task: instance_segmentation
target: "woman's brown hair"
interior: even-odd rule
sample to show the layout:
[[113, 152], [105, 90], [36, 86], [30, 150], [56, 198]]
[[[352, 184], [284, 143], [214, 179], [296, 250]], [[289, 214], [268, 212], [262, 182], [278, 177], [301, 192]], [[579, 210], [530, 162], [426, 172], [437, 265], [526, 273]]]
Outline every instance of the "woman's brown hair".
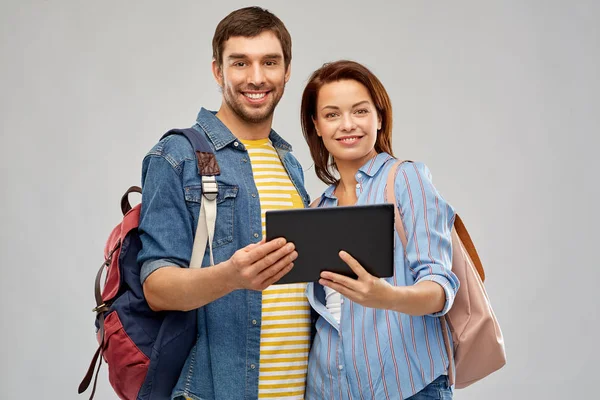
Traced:
[[354, 80], [365, 86], [369, 92], [381, 121], [381, 128], [378, 132], [375, 147], [377, 153], [385, 152], [393, 156], [391, 140], [392, 132], [392, 110], [391, 101], [384, 87], [377, 77], [366, 67], [354, 61], [341, 60], [325, 64], [312, 74], [303, 92], [301, 107], [301, 122], [303, 134], [308, 145], [314, 162], [316, 174], [320, 180], [327, 184], [334, 184], [338, 181], [334, 176], [336, 169], [335, 162], [317, 134], [313, 120], [316, 120], [316, 110], [319, 91], [325, 84], [345, 80]]

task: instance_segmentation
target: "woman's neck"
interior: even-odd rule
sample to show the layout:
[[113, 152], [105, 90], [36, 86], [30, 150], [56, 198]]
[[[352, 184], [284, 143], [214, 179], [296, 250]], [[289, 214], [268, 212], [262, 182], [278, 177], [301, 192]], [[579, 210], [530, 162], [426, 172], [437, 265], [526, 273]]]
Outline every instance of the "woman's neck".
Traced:
[[336, 166], [340, 176], [340, 179], [335, 190], [335, 194], [338, 199], [338, 205], [344, 206], [349, 205], [353, 205], [357, 202], [356, 187], [357, 184], [356, 175], [359, 169], [369, 160], [376, 156], [377, 154], [374, 149], [372, 152], [358, 160], [346, 161], [340, 161], [336, 160]]

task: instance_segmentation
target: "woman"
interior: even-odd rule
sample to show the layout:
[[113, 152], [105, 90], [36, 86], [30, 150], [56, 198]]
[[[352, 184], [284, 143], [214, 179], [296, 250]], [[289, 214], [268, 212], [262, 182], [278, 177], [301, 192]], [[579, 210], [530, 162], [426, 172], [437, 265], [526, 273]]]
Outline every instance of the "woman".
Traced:
[[[394, 258], [394, 277], [385, 279], [378, 279], [366, 272], [350, 254], [342, 251], [339, 255], [359, 277], [354, 279], [326, 271], [322, 273], [319, 282], [308, 284], [307, 293], [311, 305], [320, 315], [316, 323], [317, 332], [311, 349], [307, 382], [306, 399], [452, 399], [452, 393], [447, 376], [451, 355], [446, 352], [439, 318], [449, 310], [459, 285], [457, 278], [451, 271], [451, 230], [454, 218], [454, 211], [432, 185], [429, 172], [425, 164], [408, 162], [400, 165], [395, 180], [395, 194], [408, 242], [405, 250], [397, 236]], [[302, 129], [313, 158], [317, 175], [322, 181], [330, 185], [316, 202], [319, 207], [345, 206], [384, 203], [384, 192], [390, 168], [396, 163], [391, 146], [392, 124], [392, 110], [389, 97], [381, 82], [365, 67], [352, 61], [338, 61], [325, 65], [313, 73], [303, 93], [301, 112]]]

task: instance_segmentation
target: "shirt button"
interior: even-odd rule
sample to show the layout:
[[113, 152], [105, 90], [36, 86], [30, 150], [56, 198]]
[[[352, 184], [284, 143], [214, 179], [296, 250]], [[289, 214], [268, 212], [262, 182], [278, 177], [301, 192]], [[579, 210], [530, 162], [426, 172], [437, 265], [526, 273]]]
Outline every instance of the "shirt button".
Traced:
[[254, 233], [253, 237], [254, 236], [256, 238], [260, 237], [259, 236], [259, 234], [258, 233]]
[[356, 187], [358, 190], [361, 186], [361, 184], [359, 183], [358, 184], [357, 182]]
[[253, 319], [255, 320], [252, 320], [252, 324], [255, 325], [257, 325], [257, 320]]
[[239, 146], [239, 143], [238, 142], [234, 142], [234, 146], [237, 147]]
[[339, 365], [338, 368], [339, 370], [343, 370], [343, 365]]
[[256, 367], [255, 364], [251, 364], [250, 367], [253, 371]]
[[245, 163], [247, 162], [247, 159], [246, 158], [242, 158], [242, 162]]
[[256, 198], [256, 194], [254, 193], [253, 193], [250, 195], [254, 198]]

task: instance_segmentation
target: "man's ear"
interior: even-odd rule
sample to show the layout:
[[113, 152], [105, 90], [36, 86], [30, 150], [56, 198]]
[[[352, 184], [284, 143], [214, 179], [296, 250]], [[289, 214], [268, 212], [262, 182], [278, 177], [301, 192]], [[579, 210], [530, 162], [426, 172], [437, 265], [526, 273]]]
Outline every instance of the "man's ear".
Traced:
[[216, 60], [214, 58], [212, 61], [212, 70], [214, 78], [218, 85], [222, 88], [223, 86], [223, 79], [222, 66], [218, 65]]
[[313, 116], [311, 119], [312, 119], [313, 124], [315, 128], [315, 130], [318, 136], [321, 137], [320, 131], [319, 133], [317, 126], [316, 121]]
[[287, 66], [285, 74], [285, 82], [286, 84], [289, 80], [291, 75], [291, 63]]

